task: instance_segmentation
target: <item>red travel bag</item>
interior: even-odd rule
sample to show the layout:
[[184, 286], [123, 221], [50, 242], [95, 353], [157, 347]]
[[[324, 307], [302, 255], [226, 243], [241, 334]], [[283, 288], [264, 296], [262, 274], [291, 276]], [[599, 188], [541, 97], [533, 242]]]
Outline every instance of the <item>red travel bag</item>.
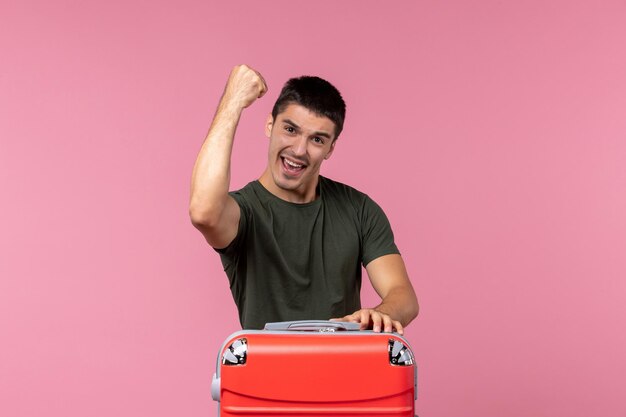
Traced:
[[417, 396], [417, 370], [413, 354], [406, 339], [396, 333], [376, 333], [372, 331], [359, 331], [358, 323], [319, 321], [301, 321], [295, 322], [268, 323], [263, 330], [247, 330], [236, 332], [227, 338], [218, 355], [217, 371], [214, 375], [211, 389], [213, 399], [219, 402], [220, 417], [244, 416], [249, 417], [343, 416], [414, 417], [414, 400]]

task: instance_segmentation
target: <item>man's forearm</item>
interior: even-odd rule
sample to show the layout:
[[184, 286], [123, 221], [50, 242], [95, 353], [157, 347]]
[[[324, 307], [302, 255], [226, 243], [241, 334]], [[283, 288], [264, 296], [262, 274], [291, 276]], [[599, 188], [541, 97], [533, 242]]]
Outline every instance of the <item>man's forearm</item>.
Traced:
[[210, 129], [199, 153], [193, 170], [192, 177], [190, 207], [191, 218], [199, 222], [203, 219], [217, 216], [218, 217], [229, 191], [230, 181], [230, 163], [235, 133], [243, 109], [230, 101], [227, 97], [223, 97], [217, 110]]
[[417, 317], [419, 310], [419, 305], [415, 294], [412, 288], [398, 287], [389, 291], [380, 304], [373, 309], [389, 315], [392, 319], [400, 322], [403, 326], [407, 326], [411, 321]]

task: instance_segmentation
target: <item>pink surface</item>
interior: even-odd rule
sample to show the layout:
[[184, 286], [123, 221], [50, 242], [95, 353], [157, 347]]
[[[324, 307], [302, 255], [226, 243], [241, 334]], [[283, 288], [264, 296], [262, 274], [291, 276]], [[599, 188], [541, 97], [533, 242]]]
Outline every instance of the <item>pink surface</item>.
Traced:
[[[238, 187], [261, 174], [267, 149], [262, 125], [283, 82], [292, 75], [315, 74], [330, 79], [343, 93], [349, 106], [345, 131], [322, 173], [366, 191], [387, 210], [422, 305], [420, 318], [406, 330], [420, 363], [419, 416], [433, 416], [625, 416], [626, 318], [626, 5], [623, 1], [429, 2], [297, 2], [130, 1], [120, 2], [0, 2], [0, 190], [0, 416], [216, 416], [208, 390], [219, 344], [239, 326], [221, 263], [187, 219], [190, 172], [231, 66], [247, 62], [266, 77], [269, 93], [244, 113], [235, 149], [232, 186]], [[371, 288], [364, 291], [365, 304], [375, 303]]]

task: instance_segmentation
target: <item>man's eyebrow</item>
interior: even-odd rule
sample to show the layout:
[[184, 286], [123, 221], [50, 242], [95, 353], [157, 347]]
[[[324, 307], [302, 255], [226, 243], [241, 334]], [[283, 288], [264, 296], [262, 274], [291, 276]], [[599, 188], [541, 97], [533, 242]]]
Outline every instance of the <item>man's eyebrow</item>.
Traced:
[[329, 133], [322, 131], [317, 131], [312, 133], [317, 136], [321, 136], [326, 138], [331, 139], [331, 135]]
[[299, 126], [294, 122], [289, 119], [284, 119], [283, 122], [290, 125], [295, 128], [298, 128], [299, 130]]
[[[316, 131], [312, 133], [314, 134], [312, 135], [321, 136], [330, 139], [333, 137], [328, 133], [323, 131]], [[301, 128], [296, 123], [289, 119], [283, 119], [283, 123], [289, 124], [291, 126], [298, 130]]]

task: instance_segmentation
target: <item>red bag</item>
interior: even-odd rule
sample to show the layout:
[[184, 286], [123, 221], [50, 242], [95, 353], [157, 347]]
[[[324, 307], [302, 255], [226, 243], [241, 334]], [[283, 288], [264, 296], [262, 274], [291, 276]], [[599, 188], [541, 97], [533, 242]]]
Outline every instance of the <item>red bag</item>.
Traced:
[[268, 323], [263, 330], [238, 331], [227, 338], [218, 355], [217, 373], [213, 375], [212, 398], [219, 402], [220, 417], [243, 416], [282, 416], [372, 416], [381, 417], [414, 416], [414, 402], [417, 397], [417, 371], [413, 354], [406, 339], [396, 333], [376, 333], [372, 331], [359, 331], [359, 323], [319, 321]]

